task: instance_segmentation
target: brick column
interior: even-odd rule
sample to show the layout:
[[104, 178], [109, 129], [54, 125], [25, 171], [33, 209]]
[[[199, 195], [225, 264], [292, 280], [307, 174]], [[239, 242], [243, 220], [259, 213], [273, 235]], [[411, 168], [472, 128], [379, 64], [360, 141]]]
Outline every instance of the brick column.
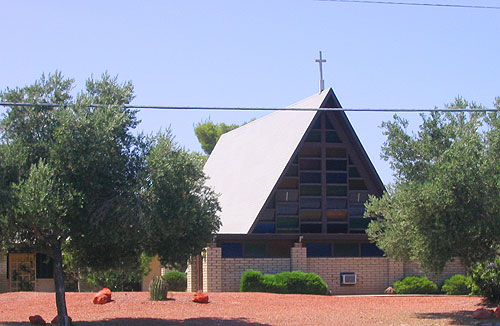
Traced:
[[389, 258], [388, 260], [387, 258], [387, 265], [388, 269], [387, 274], [388, 275], [387, 286], [392, 286], [393, 283], [400, 280], [405, 277], [404, 276], [404, 263], [399, 261], [394, 260]]
[[295, 243], [291, 250], [290, 255], [291, 253], [291, 271], [298, 271], [307, 272], [307, 248], [303, 247], [302, 248], [302, 243]]
[[203, 292], [222, 292], [222, 252], [221, 248], [217, 248], [214, 243], [212, 246], [205, 248], [205, 256], [203, 260]]
[[191, 257], [190, 261], [188, 261], [187, 272], [187, 292], [196, 292], [198, 288], [198, 273], [197, 256], [193, 256], [195, 257]]
[[0, 255], [0, 293], [6, 292], [10, 291], [9, 279], [7, 277], [7, 272], [8, 274], [7, 267], [7, 256]]

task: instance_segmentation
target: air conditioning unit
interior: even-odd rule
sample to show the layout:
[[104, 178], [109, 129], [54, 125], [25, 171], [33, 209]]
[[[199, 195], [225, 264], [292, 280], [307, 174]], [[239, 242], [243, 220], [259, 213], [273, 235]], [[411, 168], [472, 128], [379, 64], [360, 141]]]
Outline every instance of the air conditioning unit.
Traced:
[[357, 280], [356, 274], [354, 273], [341, 273], [341, 285], [352, 285], [356, 284]]

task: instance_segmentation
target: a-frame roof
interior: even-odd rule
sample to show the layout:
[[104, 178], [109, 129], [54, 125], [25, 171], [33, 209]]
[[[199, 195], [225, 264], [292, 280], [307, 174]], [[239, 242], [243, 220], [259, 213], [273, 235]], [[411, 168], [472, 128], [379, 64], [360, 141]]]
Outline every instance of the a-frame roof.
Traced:
[[[250, 229], [270, 194], [276, 185], [314, 119], [318, 111], [285, 111], [281, 110], [272, 113], [225, 134], [220, 138], [204, 167], [204, 172], [208, 175], [207, 185], [213, 187], [216, 192], [220, 194], [219, 201], [221, 208], [220, 216], [222, 223], [220, 233], [247, 233]], [[289, 108], [337, 108], [341, 107], [339, 102], [332, 90], [328, 89], [289, 106]], [[347, 118], [343, 112], [337, 112], [346, 129], [346, 134], [350, 134], [351, 141], [363, 158], [363, 162], [376, 177], [380, 194], [383, 190], [383, 186], [369, 159]]]

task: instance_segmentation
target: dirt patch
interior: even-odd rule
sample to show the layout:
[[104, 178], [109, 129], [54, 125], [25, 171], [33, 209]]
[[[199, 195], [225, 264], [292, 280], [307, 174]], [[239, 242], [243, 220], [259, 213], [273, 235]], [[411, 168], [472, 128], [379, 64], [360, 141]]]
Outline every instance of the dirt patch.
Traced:
[[[150, 301], [148, 292], [123, 292], [113, 294], [113, 301], [103, 305], [92, 304], [94, 293], [67, 293], [67, 309], [76, 326], [116, 326], [121, 325], [140, 326], [179, 326], [196, 325], [248, 326], [277, 325], [275, 326], [337, 325], [471, 325], [475, 322], [472, 318], [472, 312], [483, 304], [479, 297], [441, 296], [398, 297], [394, 296], [371, 297], [367, 296], [350, 297], [300, 295], [287, 295], [256, 293], [209, 293], [210, 303], [202, 305], [192, 302], [193, 293], [169, 292], [169, 300], [158, 302]], [[26, 325], [30, 315], [40, 314], [45, 320], [51, 320], [56, 314], [54, 293], [41, 293], [25, 292], [0, 294], [0, 325]]]

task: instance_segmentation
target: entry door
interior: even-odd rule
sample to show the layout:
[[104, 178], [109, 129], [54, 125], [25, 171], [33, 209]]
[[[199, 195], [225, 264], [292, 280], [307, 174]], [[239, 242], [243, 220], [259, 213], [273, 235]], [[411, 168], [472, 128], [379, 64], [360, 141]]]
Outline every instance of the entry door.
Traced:
[[29, 254], [13, 253], [9, 255], [9, 273], [10, 285], [11, 291], [35, 291], [36, 271], [36, 261], [35, 254]]

